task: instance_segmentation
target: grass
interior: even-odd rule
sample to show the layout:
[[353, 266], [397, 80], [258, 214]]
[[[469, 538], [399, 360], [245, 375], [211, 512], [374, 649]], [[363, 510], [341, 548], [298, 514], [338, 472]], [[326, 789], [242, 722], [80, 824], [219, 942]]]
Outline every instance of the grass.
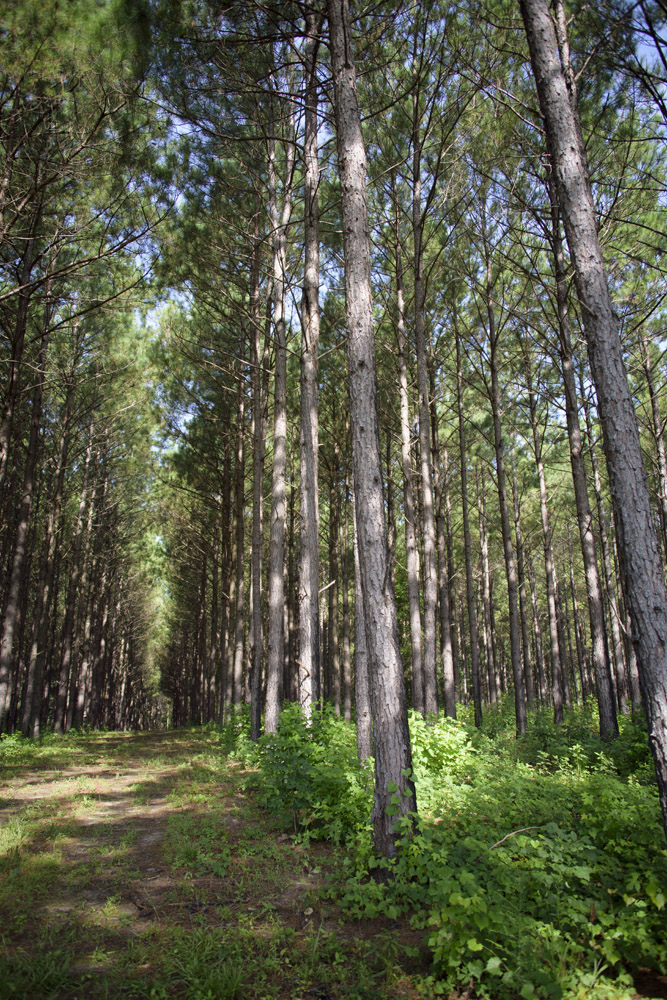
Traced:
[[372, 785], [370, 770], [357, 764], [353, 728], [326, 712], [307, 727], [297, 711], [285, 711], [278, 736], [250, 746], [243, 720], [227, 728], [139, 734], [80, 734], [34, 741], [10, 738], [0, 745], [0, 1000], [94, 1000], [98, 998], [298, 1000], [387, 1000], [474, 997], [492, 1000], [621, 1000], [667, 995], [666, 899], [667, 859], [641, 720], [624, 720], [620, 739], [612, 746], [600, 743], [591, 711], [573, 713], [558, 731], [543, 714], [531, 717], [528, 737], [517, 742], [507, 706], [488, 714], [481, 734], [464, 721], [411, 722], [420, 819], [418, 829], [381, 880], [374, 876], [385, 867], [369, 850], [368, 823]]
[[253, 774], [219, 750], [224, 737], [214, 731], [191, 730], [165, 734], [88, 734], [32, 741], [11, 738], [0, 743], [0, 1000], [96, 1000], [102, 998], [217, 1000], [237, 997], [276, 1000], [349, 997], [361, 1000], [418, 996], [417, 983], [428, 967], [412, 972], [415, 961], [375, 937], [388, 921], [345, 924], [337, 907], [322, 898], [322, 887], [335, 879], [341, 863], [337, 848], [319, 843], [307, 848], [285, 833], [282, 823], [258, 804], [259, 792], [249, 786]]

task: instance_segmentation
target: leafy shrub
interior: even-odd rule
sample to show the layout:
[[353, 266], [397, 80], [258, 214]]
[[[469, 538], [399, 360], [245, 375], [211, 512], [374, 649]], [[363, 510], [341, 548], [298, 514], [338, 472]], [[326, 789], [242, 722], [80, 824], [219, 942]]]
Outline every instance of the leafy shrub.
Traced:
[[[559, 1000], [630, 1000], [632, 982], [626, 970], [641, 965], [667, 970], [667, 929], [664, 887], [667, 883], [667, 860], [655, 788], [642, 785], [636, 777], [644, 766], [646, 752], [639, 749], [640, 721], [624, 720], [630, 734], [610, 748], [598, 738], [594, 713], [573, 713], [569, 725], [557, 730], [545, 718], [538, 719], [525, 742], [508, 737], [509, 729], [495, 720], [495, 736], [469, 731], [465, 724], [445, 720], [428, 727], [419, 717], [411, 718], [419, 815], [417, 835], [405, 836], [398, 859], [390, 864], [391, 877], [380, 883], [370, 877], [369, 869], [387, 863], [359, 855], [344, 895], [344, 904], [355, 917], [406, 917], [426, 932], [434, 961], [431, 989], [444, 996], [473, 980], [478, 998]], [[628, 782], [621, 780], [622, 770], [636, 778]]]
[[306, 839], [315, 836], [329, 839], [336, 843], [352, 839], [368, 825], [372, 802], [372, 761], [362, 765], [357, 758], [354, 728], [336, 716], [330, 706], [312, 712], [310, 720], [297, 705], [287, 705], [282, 712], [277, 733], [265, 735], [261, 740], [257, 757], [262, 804], [293, 824], [293, 829]]

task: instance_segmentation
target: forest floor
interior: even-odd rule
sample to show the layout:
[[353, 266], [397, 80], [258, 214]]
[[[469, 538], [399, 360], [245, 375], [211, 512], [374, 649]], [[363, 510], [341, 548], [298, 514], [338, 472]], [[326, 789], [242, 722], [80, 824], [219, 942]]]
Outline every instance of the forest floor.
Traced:
[[382, 920], [346, 922], [326, 890], [337, 883], [340, 854], [322, 842], [303, 847], [258, 806], [242, 766], [223, 759], [209, 733], [188, 732], [98, 733], [37, 745], [33, 753], [4, 756], [0, 778], [0, 1000], [129, 998], [219, 1000], [235, 997], [284, 1000], [423, 998], [430, 960], [421, 933], [398, 921]]
[[[344, 887], [341, 849], [322, 842], [303, 843], [258, 804], [257, 775], [222, 753], [218, 734], [203, 729], [171, 732], [71, 734], [60, 740], [50, 736], [41, 741], [3, 740], [0, 775], [0, 1000], [171, 1000], [418, 1000], [443, 995], [432, 969], [425, 931], [412, 928], [406, 919], [350, 920], [336, 903]], [[642, 972], [623, 998], [667, 998], [667, 978]], [[464, 984], [447, 1000], [474, 1000], [475, 993]]]

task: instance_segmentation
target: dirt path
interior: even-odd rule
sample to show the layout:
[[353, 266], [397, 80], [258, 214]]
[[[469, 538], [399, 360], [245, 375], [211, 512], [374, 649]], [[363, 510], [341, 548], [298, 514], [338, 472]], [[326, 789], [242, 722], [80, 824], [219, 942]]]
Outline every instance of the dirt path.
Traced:
[[0, 792], [0, 999], [131, 997], [219, 1000], [226, 998], [352, 998], [417, 997], [414, 976], [402, 961], [394, 927], [384, 923], [344, 926], [334, 905], [323, 902], [323, 889], [336, 875], [338, 860], [330, 847], [313, 844], [307, 851], [273, 823], [258, 806], [242, 769], [223, 760], [213, 734], [189, 733], [100, 734], [49, 742], [30, 753], [19, 744], [3, 757]]

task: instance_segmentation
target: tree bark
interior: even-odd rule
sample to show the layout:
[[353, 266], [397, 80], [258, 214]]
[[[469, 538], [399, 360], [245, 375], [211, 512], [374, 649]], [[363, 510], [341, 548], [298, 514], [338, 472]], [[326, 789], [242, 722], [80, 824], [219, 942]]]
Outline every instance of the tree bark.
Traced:
[[617, 319], [614, 314], [597, 230], [596, 217], [576, 109], [575, 96], [568, 89], [547, 0], [520, 0], [550, 153], [558, 182], [558, 195], [573, 263], [578, 297], [581, 307], [592, 375], [597, 393], [611, 493], [619, 536], [619, 554], [627, 599], [634, 630], [633, 639], [643, 691], [651, 751], [654, 759], [665, 832], [667, 837], [667, 596], [664, 571], [651, 518], [650, 500], [636, 417], [624, 367]]
[[448, 457], [447, 446], [443, 447], [444, 469], [440, 468], [440, 449], [437, 410], [435, 399], [435, 379], [432, 364], [429, 375], [431, 406], [431, 421], [437, 544], [441, 657], [442, 661], [443, 679], [444, 713], [451, 718], [456, 718], [456, 695], [454, 659], [451, 624], [450, 578], [447, 555], [446, 518], [444, 510], [448, 471]]
[[409, 619], [411, 648], [411, 669], [412, 707], [424, 716], [425, 710], [424, 670], [422, 652], [422, 631], [420, 601], [420, 562], [416, 531], [416, 517], [413, 487], [412, 457], [406, 346], [405, 314], [401, 250], [398, 235], [398, 209], [395, 203], [395, 242], [397, 309], [397, 359], [399, 371], [399, 387], [401, 442], [401, 455], [403, 479], [405, 537]]
[[421, 143], [419, 135], [420, 118], [419, 107], [419, 88], [415, 86], [413, 92], [413, 106], [412, 221], [414, 249], [414, 297], [419, 429], [419, 448], [422, 506], [423, 592], [424, 641], [423, 648], [424, 712], [426, 716], [437, 716], [438, 708], [436, 658], [436, 613], [438, 594], [435, 518], [434, 511], [428, 367], [425, 324], [425, 284], [423, 250], [423, 224], [421, 198]]
[[554, 185], [549, 182], [552, 222], [552, 245], [556, 285], [561, 367], [564, 382], [566, 418], [578, 526], [586, 584], [594, 670], [599, 711], [599, 726], [602, 739], [612, 739], [618, 735], [618, 730], [609, 660], [604, 617], [604, 606], [597, 561], [581, 435], [580, 429], [568, 306], [568, 295], [558, 207]]
[[287, 424], [287, 347], [285, 313], [287, 246], [287, 232], [292, 208], [292, 166], [294, 154], [294, 143], [290, 141], [286, 144], [285, 175], [283, 182], [283, 206], [279, 215], [278, 202], [275, 141], [271, 139], [269, 150], [269, 182], [270, 214], [273, 237], [273, 281], [274, 309], [273, 322], [275, 353], [272, 502], [269, 543], [268, 586], [268, 645], [266, 675], [265, 732], [276, 732], [282, 703], [285, 644], [284, 614], [285, 608], [285, 590], [284, 583], [287, 511], [286, 500]]
[[470, 651], [471, 675], [473, 690], [474, 718], [475, 726], [480, 727], [482, 723], [481, 685], [478, 630], [475, 600], [471, 539], [470, 533], [467, 479], [467, 459], [463, 399], [463, 378], [461, 345], [456, 316], [456, 306], [454, 306], [454, 327], [456, 346], [457, 384], [457, 401], [461, 479], [461, 496], [466, 574], [466, 587]]
[[308, 6], [306, 14], [305, 79], [305, 166], [304, 189], [305, 214], [304, 225], [305, 256], [302, 306], [300, 432], [300, 543], [298, 609], [299, 704], [308, 713], [317, 695], [317, 679], [320, 674], [319, 561], [318, 447], [319, 435], [319, 408], [318, 363], [320, 321], [319, 300], [319, 197], [317, 53], [319, 44], [317, 18], [314, 10]]
[[362, 761], [367, 760], [373, 754], [372, 739], [372, 719], [370, 699], [370, 684], [363, 604], [356, 515], [356, 505], [352, 500], [355, 597], [354, 663], [355, 667], [355, 702], [357, 745], [358, 758]]
[[502, 432], [500, 387], [498, 377], [498, 363], [497, 359], [498, 333], [496, 327], [490, 254], [485, 234], [484, 242], [486, 261], [486, 282], [485, 295], [489, 328], [489, 363], [491, 379], [491, 401], [496, 463], [496, 482], [501, 519], [501, 527], [507, 582], [510, 640], [510, 651], [513, 679], [516, 726], [516, 732], [520, 735], [525, 733], [527, 723], [525, 689], [521, 657], [521, 644], [518, 605], [518, 586], [515, 555], [511, 534], [505, 467], [505, 452]]
[[327, 0], [331, 46], [338, 159], [341, 182], [344, 245], [347, 335], [350, 393], [350, 421], [361, 575], [375, 740], [375, 793], [372, 819], [374, 848], [382, 855], [395, 856], [399, 833], [394, 819], [415, 814], [416, 806], [407, 713], [395, 602], [389, 569], [377, 411], [377, 392], [370, 271], [370, 240], [366, 194], [366, 159], [358, 105], [348, 0]]
[[7, 602], [2, 623], [2, 634], [0, 640], [0, 733], [7, 731], [11, 692], [13, 683], [17, 678], [18, 666], [15, 655], [15, 639], [21, 611], [21, 594], [24, 588], [26, 569], [28, 565], [28, 535], [30, 527], [40, 445], [40, 435], [44, 384], [46, 377], [46, 361], [48, 346], [51, 308], [47, 301], [45, 311], [36, 376], [37, 382], [33, 391], [31, 421], [18, 524], [13, 550]]
[[517, 557], [517, 565], [519, 596], [519, 611], [521, 626], [522, 649], [526, 690], [527, 706], [532, 709], [535, 704], [535, 683], [529, 633], [527, 597], [526, 590], [526, 574], [521, 516], [516, 469], [515, 463], [513, 469], [513, 503]]
[[535, 462], [538, 475], [543, 548], [544, 554], [551, 660], [552, 698], [555, 724], [561, 724], [563, 720], [563, 692], [564, 650], [560, 648], [556, 602], [556, 579], [551, 529], [548, 506], [546, 483], [542, 453], [542, 445], [537, 417], [537, 401], [532, 379], [532, 374], [529, 355], [526, 350], [524, 357], [530, 416]]
[[487, 524], [487, 515], [485, 491], [485, 481], [482, 469], [480, 489], [480, 478], [477, 478], [477, 490], [478, 518], [480, 538], [481, 573], [481, 590], [484, 636], [488, 684], [489, 702], [494, 705], [498, 699], [498, 694], [496, 682], [497, 670], [494, 645], [492, 638], [493, 629], [491, 615], [492, 606]]

